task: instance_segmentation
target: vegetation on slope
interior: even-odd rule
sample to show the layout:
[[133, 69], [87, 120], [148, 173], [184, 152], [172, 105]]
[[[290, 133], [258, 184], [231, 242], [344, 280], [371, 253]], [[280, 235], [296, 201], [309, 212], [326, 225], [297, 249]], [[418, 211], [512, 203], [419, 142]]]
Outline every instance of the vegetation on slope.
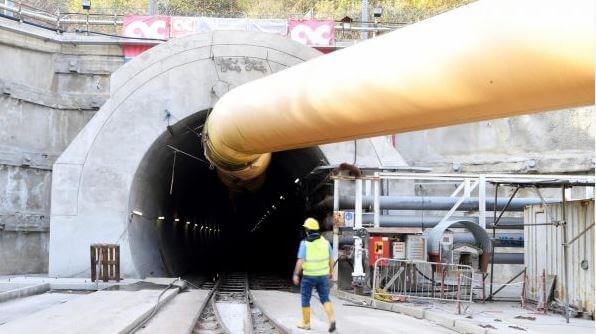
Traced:
[[[307, 17], [339, 20], [345, 16], [349, 16], [356, 21], [360, 21], [362, 1], [358, 0], [156, 0], [158, 14], [168, 15], [236, 17], [269, 18]], [[437, 14], [473, 1], [474, 0], [387, 0], [379, 1], [369, 0], [369, 20], [372, 21], [373, 8], [379, 4], [385, 9], [379, 22], [402, 23], [411, 23]], [[148, 0], [91, 0], [93, 13], [118, 14], [147, 14]], [[29, 6], [52, 13], [60, 12], [82, 12], [80, 0], [23, 0]]]

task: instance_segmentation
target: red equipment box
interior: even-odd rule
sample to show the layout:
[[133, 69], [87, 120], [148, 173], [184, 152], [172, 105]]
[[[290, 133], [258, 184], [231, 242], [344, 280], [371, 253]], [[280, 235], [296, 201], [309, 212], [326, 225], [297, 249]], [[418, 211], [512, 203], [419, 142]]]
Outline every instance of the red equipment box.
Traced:
[[374, 236], [369, 237], [369, 265], [374, 267], [375, 261], [379, 258], [390, 258], [390, 249], [391, 245], [388, 237]]

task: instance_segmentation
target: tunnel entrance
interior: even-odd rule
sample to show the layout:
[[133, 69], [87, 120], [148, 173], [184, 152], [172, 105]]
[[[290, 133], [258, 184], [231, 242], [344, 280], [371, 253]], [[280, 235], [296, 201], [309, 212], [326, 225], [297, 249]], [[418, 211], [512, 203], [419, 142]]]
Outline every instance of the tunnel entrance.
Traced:
[[221, 183], [215, 170], [211, 169], [203, 155], [201, 132], [208, 110], [203, 110], [177, 122], [159, 137], [145, 155], [132, 181], [129, 207], [132, 213], [128, 233], [133, 262], [141, 276], [204, 274], [208, 275], [218, 272], [242, 271], [269, 274], [287, 274], [291, 272], [302, 230], [300, 226], [307, 215], [309, 192], [304, 186], [307, 181], [312, 183], [318, 176], [311, 173], [313, 169], [326, 163], [325, 157], [318, 147], [275, 153], [263, 183], [255, 189], [230, 189]]

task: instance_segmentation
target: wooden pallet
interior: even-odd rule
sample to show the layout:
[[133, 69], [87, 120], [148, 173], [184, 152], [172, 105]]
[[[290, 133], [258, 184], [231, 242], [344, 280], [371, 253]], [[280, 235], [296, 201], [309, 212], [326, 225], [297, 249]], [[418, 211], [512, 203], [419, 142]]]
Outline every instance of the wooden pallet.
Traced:
[[111, 280], [120, 281], [120, 250], [118, 244], [92, 244], [90, 247], [91, 269], [91, 281], [101, 280], [107, 282]]

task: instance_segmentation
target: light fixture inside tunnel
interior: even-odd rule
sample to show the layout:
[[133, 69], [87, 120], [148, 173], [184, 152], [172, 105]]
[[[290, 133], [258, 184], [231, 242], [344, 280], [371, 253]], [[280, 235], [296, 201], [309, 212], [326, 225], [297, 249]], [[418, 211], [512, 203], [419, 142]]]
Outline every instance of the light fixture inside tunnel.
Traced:
[[141, 211], [137, 210], [133, 210], [132, 212], [131, 210], [131, 217], [132, 215], [143, 216], [143, 213]]
[[175, 222], [179, 222], [181, 220], [179, 218], [175, 218], [174, 220]]
[[156, 219], [161, 220], [165, 220], [165, 217], [164, 216], [160, 216]]

